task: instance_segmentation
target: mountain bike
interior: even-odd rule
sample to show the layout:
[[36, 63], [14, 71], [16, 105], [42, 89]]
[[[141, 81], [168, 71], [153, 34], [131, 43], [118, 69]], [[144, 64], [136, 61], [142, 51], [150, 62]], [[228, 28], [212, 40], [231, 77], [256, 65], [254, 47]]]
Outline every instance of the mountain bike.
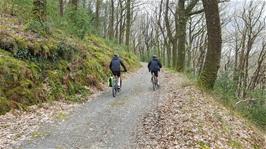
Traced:
[[158, 78], [154, 75], [156, 74], [152, 73], [152, 78], [151, 79], [153, 87], [153, 91], [156, 91], [154, 90], [159, 89]]
[[[122, 79], [120, 75], [120, 79], [120, 87], [119, 89], [118, 83], [118, 79], [119, 77], [116, 75], [114, 75], [112, 82], [112, 93], [113, 97], [116, 97], [117, 93], [121, 91], [122, 83]], [[125, 72], [127, 72], [127, 70], [123, 70], [125, 71], [121, 71], [120, 73]]]
[[[113, 80], [112, 83], [112, 93], [113, 97], [116, 97], [117, 92], [121, 91], [120, 90], [119, 86], [118, 85], [118, 77], [119, 76], [115, 75]], [[121, 82], [123, 81], [120, 81], [120, 88], [121, 86]]]

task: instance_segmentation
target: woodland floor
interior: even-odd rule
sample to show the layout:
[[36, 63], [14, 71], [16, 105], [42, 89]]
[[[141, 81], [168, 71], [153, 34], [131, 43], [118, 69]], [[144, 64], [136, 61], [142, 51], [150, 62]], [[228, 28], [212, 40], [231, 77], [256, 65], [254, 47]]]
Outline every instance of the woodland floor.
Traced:
[[242, 118], [235, 113], [220, 104], [212, 97], [203, 91], [200, 90], [183, 76], [179, 74], [173, 74], [165, 73], [164, 78], [168, 84], [165, 83], [163, 88], [165, 96], [164, 101], [159, 103], [159, 105], [150, 112], [146, 113], [138, 127], [137, 142], [138, 148], [164, 148], [187, 149], [245, 149], [258, 149], [256, 148], [265, 149], [266, 147], [266, 136], [255, 128], [247, 121]]
[[137, 72], [128, 76], [128, 78], [124, 80], [122, 90], [116, 98], [112, 98], [110, 87], [101, 93], [88, 98], [88, 102], [80, 105], [61, 102], [49, 103], [40, 107], [34, 106], [29, 112], [18, 112], [14, 111], [0, 117], [0, 148], [32, 148], [36, 149], [57, 148], [164, 148], [223, 148], [227, 149], [234, 148], [265, 148], [265, 136], [257, 131], [246, 121], [218, 103], [210, 96], [198, 89], [184, 75], [163, 71], [160, 75], [160, 80], [161, 88], [154, 92], [151, 87], [150, 79], [150, 75], [145, 66]]

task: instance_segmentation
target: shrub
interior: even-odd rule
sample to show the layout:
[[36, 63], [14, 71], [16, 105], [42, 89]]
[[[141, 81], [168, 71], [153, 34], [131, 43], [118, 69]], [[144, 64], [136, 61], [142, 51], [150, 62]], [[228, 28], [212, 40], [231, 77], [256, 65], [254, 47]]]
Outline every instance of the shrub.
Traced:
[[50, 33], [50, 27], [49, 22], [42, 22], [34, 20], [32, 20], [28, 23], [27, 28], [27, 29], [35, 33], [39, 33], [39, 34], [44, 36], [45, 35], [48, 33]]
[[11, 109], [10, 104], [10, 103], [6, 98], [2, 96], [2, 98], [0, 95], [0, 115], [1, 115], [7, 112]]

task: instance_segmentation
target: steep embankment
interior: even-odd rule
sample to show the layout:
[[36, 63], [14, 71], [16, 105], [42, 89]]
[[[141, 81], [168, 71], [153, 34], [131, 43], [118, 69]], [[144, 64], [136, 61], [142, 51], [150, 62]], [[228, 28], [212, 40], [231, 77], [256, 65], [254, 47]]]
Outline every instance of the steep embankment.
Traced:
[[82, 100], [82, 96], [90, 94], [95, 88], [100, 89], [102, 87], [101, 83], [105, 81], [109, 73], [108, 65], [114, 52], [117, 51], [123, 58], [129, 70], [138, 67], [137, 57], [132, 54], [125, 52], [121, 46], [116, 45], [94, 35], [87, 35], [83, 41], [74, 37], [70, 37], [62, 31], [54, 29], [51, 30], [52, 34], [41, 36], [40, 35], [26, 30], [26, 27], [17, 18], [6, 15], [1, 15], [0, 18], [0, 114], [3, 114], [14, 108], [26, 109], [28, 105], [31, 105], [53, 100], [64, 100], [78, 101]]

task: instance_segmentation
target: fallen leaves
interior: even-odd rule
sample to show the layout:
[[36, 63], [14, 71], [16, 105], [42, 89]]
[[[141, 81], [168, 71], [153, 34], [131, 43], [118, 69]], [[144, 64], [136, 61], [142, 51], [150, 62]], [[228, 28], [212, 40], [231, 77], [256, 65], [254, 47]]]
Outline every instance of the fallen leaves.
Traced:
[[[252, 127], [248, 125], [246, 121], [235, 115], [214, 101], [214, 99], [205, 93], [201, 91], [186, 81], [179, 79], [182, 78], [172, 74], [167, 74], [167, 86], [163, 89], [168, 95], [162, 104], [156, 109], [146, 114], [138, 128], [137, 140], [138, 148], [197, 148], [201, 149], [218, 148], [230, 149], [237, 148], [254, 148], [256, 147], [265, 148], [265, 138], [259, 133], [255, 131]], [[174, 89], [178, 87], [178, 89]]]
[[34, 138], [37, 137], [41, 137], [46, 135], [48, 135], [43, 132], [39, 132], [38, 130], [41, 125], [41, 124], [48, 123], [52, 123], [56, 121], [54, 120], [63, 120], [69, 111], [70, 112], [75, 106], [76, 108], [77, 104], [72, 104], [56, 101], [58, 102], [47, 103], [41, 104], [43, 105], [29, 107], [29, 111], [20, 111], [16, 110], [0, 116], [0, 148], [5, 148], [5, 149], [18, 147], [23, 141], [32, 137]]

